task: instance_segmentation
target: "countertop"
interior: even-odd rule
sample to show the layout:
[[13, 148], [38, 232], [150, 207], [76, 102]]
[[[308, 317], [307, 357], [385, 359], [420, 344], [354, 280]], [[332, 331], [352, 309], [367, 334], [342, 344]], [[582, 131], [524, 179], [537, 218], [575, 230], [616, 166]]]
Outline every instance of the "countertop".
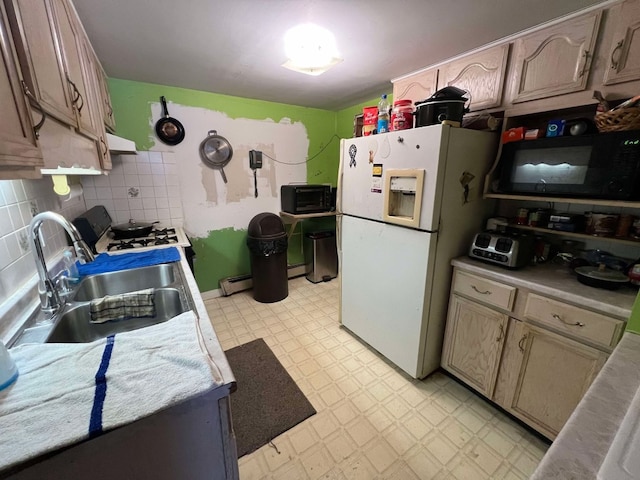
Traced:
[[565, 266], [548, 263], [511, 270], [466, 257], [460, 257], [451, 261], [452, 265], [489, 278], [523, 288], [534, 290], [548, 297], [598, 311], [605, 312], [609, 315], [627, 321], [631, 314], [632, 308], [638, 292], [637, 288], [630, 286], [625, 286], [617, 290], [607, 290], [588, 286], [579, 282], [575, 274]]
[[627, 331], [579, 404], [549, 449], [531, 478], [535, 480], [563, 479], [587, 480], [595, 479], [628, 409], [640, 384], [640, 336]]
[[179, 249], [181, 256], [181, 265], [183, 276], [192, 298], [195, 312], [199, 319], [199, 325], [207, 351], [212, 360], [219, 370], [221, 387], [228, 391], [230, 385], [235, 384], [235, 378], [213, 327], [205, 305], [192, 272], [186, 259], [183, 249]]

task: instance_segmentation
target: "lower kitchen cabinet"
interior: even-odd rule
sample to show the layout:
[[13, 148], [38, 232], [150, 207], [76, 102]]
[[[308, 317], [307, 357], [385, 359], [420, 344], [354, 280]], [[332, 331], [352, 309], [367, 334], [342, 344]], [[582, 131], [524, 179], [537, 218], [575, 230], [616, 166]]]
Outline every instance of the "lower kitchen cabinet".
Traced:
[[466, 382], [488, 398], [492, 396], [497, 376], [505, 335], [508, 320], [508, 316], [453, 294], [449, 308], [442, 361], [443, 367]]
[[555, 438], [608, 358], [608, 354], [597, 349], [577, 342], [541, 328], [512, 319], [510, 327], [514, 329], [514, 335], [509, 338], [518, 344], [510, 350], [516, 355], [504, 357], [501, 368], [511, 373], [506, 389], [506, 402], [502, 406], [549, 438]]
[[[526, 288], [497, 281], [490, 274], [486, 277], [456, 267], [453, 279], [441, 364], [444, 369], [481, 394], [550, 439], [555, 438], [608, 358], [610, 352], [620, 338], [624, 324], [623, 319], [606, 316], [604, 311], [595, 312], [545, 296], [528, 281]], [[544, 308], [553, 310], [551, 315]]]

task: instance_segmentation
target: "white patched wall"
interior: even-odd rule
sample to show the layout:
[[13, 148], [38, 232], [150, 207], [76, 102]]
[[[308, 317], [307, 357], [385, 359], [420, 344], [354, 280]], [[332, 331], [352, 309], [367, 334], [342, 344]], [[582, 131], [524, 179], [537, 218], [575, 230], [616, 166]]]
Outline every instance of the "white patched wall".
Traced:
[[[155, 143], [152, 151], [173, 152], [180, 186], [185, 229], [192, 235], [198, 237], [207, 237], [210, 231], [226, 228], [246, 229], [250, 220], [257, 214], [265, 211], [276, 213], [280, 211], [279, 185], [306, 181], [306, 160], [309, 144], [306, 128], [301, 122], [292, 122], [287, 119], [276, 122], [272, 119], [256, 120], [241, 118], [230, 118], [225, 113], [199, 108], [170, 104], [169, 109], [171, 115], [183, 124], [186, 134], [183, 142], [175, 146], [164, 145], [155, 135], [150, 135]], [[200, 145], [212, 129], [226, 139], [233, 149], [233, 156], [224, 170], [229, 183], [224, 183], [220, 171], [204, 164], [200, 157]], [[263, 152], [263, 168], [257, 171], [257, 182], [258, 198], [254, 194], [254, 177], [249, 165], [249, 150], [259, 150]], [[161, 117], [161, 107], [159, 103], [151, 105], [153, 119]]]
[[[108, 176], [82, 178], [87, 208], [103, 204], [117, 223], [132, 219], [146, 221], [159, 221], [166, 225], [181, 226], [193, 237], [207, 237], [210, 231], [227, 228], [246, 229], [250, 220], [257, 214], [266, 211], [276, 213], [280, 211], [280, 185], [306, 182], [306, 159], [309, 143], [306, 127], [301, 123], [284, 119], [277, 123], [271, 119], [257, 120], [227, 117], [226, 113], [200, 108], [169, 104], [170, 115], [182, 122], [186, 133], [184, 141], [175, 146], [165, 145], [151, 132], [150, 137], [154, 144], [151, 151], [113, 157], [113, 169]], [[233, 156], [224, 170], [229, 183], [224, 183], [220, 171], [203, 163], [200, 156], [200, 145], [212, 129], [226, 139], [233, 149]], [[256, 172], [258, 197], [254, 193], [254, 177], [249, 165], [249, 150], [263, 151], [263, 167]], [[161, 116], [161, 105], [155, 102], [151, 107], [150, 132], [154, 131], [155, 120]]]

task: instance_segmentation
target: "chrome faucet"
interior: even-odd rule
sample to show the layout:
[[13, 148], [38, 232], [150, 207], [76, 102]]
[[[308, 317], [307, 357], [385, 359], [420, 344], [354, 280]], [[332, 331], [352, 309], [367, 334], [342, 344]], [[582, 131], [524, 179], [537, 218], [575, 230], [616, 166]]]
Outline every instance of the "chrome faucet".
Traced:
[[29, 226], [29, 236], [39, 278], [39, 282], [38, 289], [40, 297], [42, 310], [48, 312], [54, 312], [65, 303], [60, 297], [53, 279], [51, 278], [47, 269], [46, 262], [40, 239], [40, 232], [42, 225], [45, 220], [50, 220], [62, 226], [71, 237], [76, 256], [80, 260], [84, 262], [89, 262], [93, 261], [95, 257], [90, 249], [81, 237], [76, 227], [60, 214], [50, 211], [46, 211], [38, 214], [33, 217]]

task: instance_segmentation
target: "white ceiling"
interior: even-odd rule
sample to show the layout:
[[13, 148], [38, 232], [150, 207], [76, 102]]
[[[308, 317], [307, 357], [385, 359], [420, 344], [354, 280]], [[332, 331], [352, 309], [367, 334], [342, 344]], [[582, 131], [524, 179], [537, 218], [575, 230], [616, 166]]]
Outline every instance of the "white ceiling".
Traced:
[[[391, 79], [436, 63], [536, 25], [598, 3], [603, 0], [218, 0], [73, 0], [92, 44], [109, 77], [154, 83], [290, 104], [334, 110], [365, 101], [385, 91], [391, 93]], [[284, 61], [283, 34], [289, 28], [302, 22], [312, 22], [333, 31], [344, 61], [322, 75], [314, 77], [294, 72], [280, 66]]]

